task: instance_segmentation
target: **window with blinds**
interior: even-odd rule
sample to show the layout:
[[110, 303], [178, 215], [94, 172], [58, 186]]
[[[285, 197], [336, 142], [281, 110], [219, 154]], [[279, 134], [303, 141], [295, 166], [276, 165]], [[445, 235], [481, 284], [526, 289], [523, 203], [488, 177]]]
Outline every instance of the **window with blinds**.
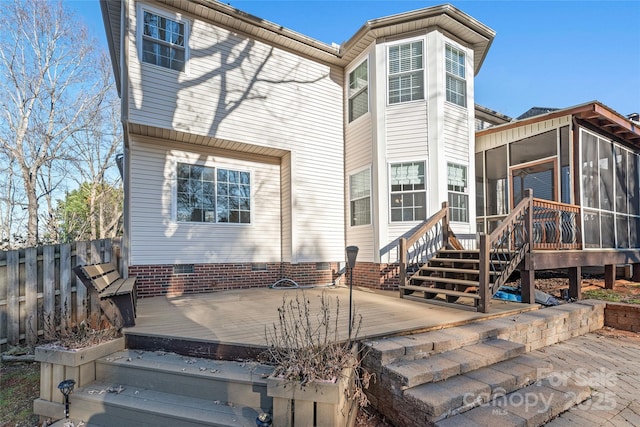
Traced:
[[448, 196], [450, 217], [451, 221], [469, 223], [469, 198], [467, 192], [468, 185], [467, 172], [467, 167], [462, 165], [452, 163], [448, 163], [447, 167], [448, 173]]
[[462, 51], [447, 44], [445, 48], [446, 89], [446, 101], [465, 107], [466, 107], [466, 91], [465, 68], [465, 55]]
[[424, 99], [424, 72], [423, 41], [414, 41], [416, 42], [390, 46], [388, 52], [388, 103], [392, 104]]
[[368, 112], [368, 62], [366, 59], [349, 74], [349, 123]]
[[391, 222], [410, 221], [418, 221], [426, 219], [426, 196], [425, 173], [425, 162], [411, 162], [391, 164], [390, 175], [391, 217]]
[[351, 218], [350, 222], [351, 226], [355, 226], [371, 224], [371, 186], [370, 169], [368, 168], [350, 176], [350, 213]]

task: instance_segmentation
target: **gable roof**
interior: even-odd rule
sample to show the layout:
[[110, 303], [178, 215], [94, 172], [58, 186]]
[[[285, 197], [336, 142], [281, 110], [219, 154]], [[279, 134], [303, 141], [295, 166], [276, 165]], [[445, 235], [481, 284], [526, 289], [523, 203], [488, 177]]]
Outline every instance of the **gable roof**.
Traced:
[[531, 117], [559, 110], [558, 108], [540, 107], [533, 107], [528, 110], [516, 118], [516, 120], [520, 120]]
[[[471, 47], [474, 51], [474, 69], [477, 74], [486, 56], [495, 35], [495, 31], [449, 4], [425, 8], [367, 21], [352, 37], [341, 46], [330, 45], [250, 14], [216, 0], [158, 0], [157, 2], [179, 10], [183, 10], [207, 20], [266, 42], [324, 62], [344, 67], [359, 55], [374, 41], [416, 31], [438, 27]], [[120, 54], [121, 18], [122, 6], [129, 0], [100, 0], [103, 20], [117, 84], [120, 80]]]
[[476, 137], [479, 137], [506, 130], [547, 120], [570, 115], [586, 124], [599, 129], [605, 134], [621, 140], [636, 148], [640, 148], [640, 127], [638, 124], [598, 101], [592, 101], [587, 103], [563, 109], [556, 110], [546, 113], [523, 119], [517, 119], [508, 123], [487, 128], [476, 132]]

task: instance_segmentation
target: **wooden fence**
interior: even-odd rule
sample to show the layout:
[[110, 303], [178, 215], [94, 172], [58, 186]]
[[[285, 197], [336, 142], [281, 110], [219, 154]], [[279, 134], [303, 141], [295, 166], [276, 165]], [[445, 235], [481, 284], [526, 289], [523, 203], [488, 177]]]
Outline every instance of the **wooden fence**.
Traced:
[[85, 288], [72, 271], [73, 267], [80, 264], [90, 264], [108, 262], [119, 264], [121, 238], [115, 238], [56, 245], [52, 245], [0, 252], [0, 351], [6, 350], [8, 346], [22, 344], [33, 345], [45, 331], [66, 329], [78, 324], [89, 317], [93, 313], [100, 313], [98, 301], [91, 301]]

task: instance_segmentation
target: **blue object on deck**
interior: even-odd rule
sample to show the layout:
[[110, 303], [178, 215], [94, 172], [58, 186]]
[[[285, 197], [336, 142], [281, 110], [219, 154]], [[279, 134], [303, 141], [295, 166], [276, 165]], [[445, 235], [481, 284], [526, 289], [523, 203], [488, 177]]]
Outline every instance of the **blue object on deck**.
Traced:
[[[509, 286], [501, 286], [494, 296], [494, 299], [498, 299], [507, 301], [522, 302], [521, 292], [520, 288], [513, 287]], [[535, 302], [547, 306], [552, 306], [559, 305], [559, 301], [552, 296], [544, 292], [535, 289]]]

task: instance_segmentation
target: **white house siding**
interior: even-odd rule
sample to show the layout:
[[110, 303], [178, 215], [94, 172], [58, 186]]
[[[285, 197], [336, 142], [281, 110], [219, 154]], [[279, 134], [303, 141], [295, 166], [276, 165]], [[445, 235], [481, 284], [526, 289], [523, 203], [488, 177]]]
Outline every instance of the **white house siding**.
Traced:
[[[470, 202], [475, 202], [474, 177], [474, 170], [469, 160], [471, 147], [473, 142], [470, 138], [470, 123], [468, 110], [459, 106], [445, 103], [444, 108], [444, 150], [446, 161], [449, 162], [462, 165], [467, 167], [467, 194], [469, 197], [469, 223], [452, 223], [452, 230], [456, 233], [467, 234], [475, 230], [475, 203], [472, 207]], [[444, 179], [444, 189], [447, 190], [447, 165], [443, 164], [439, 175]], [[448, 200], [448, 195], [445, 195], [442, 201]]]
[[[266, 262], [280, 262], [280, 167], [278, 163], [234, 159], [226, 156], [218, 150], [200, 146], [196, 152], [194, 146], [150, 138], [132, 137], [130, 142], [132, 175], [131, 180], [131, 265], [202, 263]], [[176, 162], [185, 162], [232, 168], [251, 172], [252, 224], [177, 223], [175, 219], [175, 184]]]
[[[181, 16], [189, 21], [189, 59], [186, 72], [182, 73], [139, 62], [136, 45], [136, 21], [131, 22], [130, 67], [130, 93], [128, 113], [130, 122], [199, 135], [208, 135], [223, 140], [281, 149], [291, 152], [294, 159], [290, 177], [291, 217], [282, 219], [296, 229], [283, 231], [291, 236], [290, 248], [292, 262], [336, 261], [344, 258], [344, 213], [342, 107], [342, 69], [301, 57], [287, 51], [213, 25], [184, 12]], [[130, 16], [135, 16], [135, 5], [131, 2]]]
[[[386, 137], [386, 154], [387, 162], [386, 169], [380, 173], [380, 185], [385, 189], [386, 199], [380, 203], [381, 211], [381, 217], [388, 223], [386, 237], [381, 241], [380, 248], [381, 262], [385, 263], [398, 261], [397, 246], [399, 238], [420, 222], [398, 223], [390, 222], [389, 177], [389, 164], [398, 162], [417, 161], [426, 161], [428, 157], [427, 112], [426, 102], [422, 100], [389, 106], [385, 109]], [[427, 206], [427, 212], [431, 211], [433, 207]], [[430, 187], [427, 183], [427, 193]]]
[[[373, 135], [371, 123], [371, 113], [369, 112], [350, 123], [346, 125], [345, 134], [346, 153], [345, 154], [345, 167], [346, 171], [345, 184], [346, 203], [347, 245], [355, 245], [359, 247], [358, 260], [368, 262], [375, 262], [376, 258], [374, 240], [374, 225], [377, 219], [373, 214], [375, 193], [373, 185], [373, 170], [372, 166], [373, 140]], [[371, 194], [372, 224], [353, 227], [350, 224], [350, 209], [349, 176], [368, 167], [371, 168], [371, 175], [372, 181]]]

